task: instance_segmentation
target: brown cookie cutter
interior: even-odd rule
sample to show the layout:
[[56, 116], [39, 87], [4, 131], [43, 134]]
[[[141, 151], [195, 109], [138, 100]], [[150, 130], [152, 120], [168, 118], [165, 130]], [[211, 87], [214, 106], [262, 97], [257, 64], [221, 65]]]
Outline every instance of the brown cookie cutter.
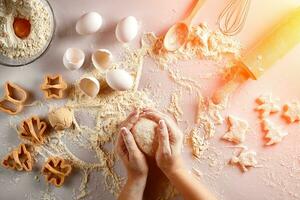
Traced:
[[42, 85], [41, 84], [41, 88], [44, 92], [44, 95], [46, 99], [50, 99], [54, 98], [55, 99], [59, 99], [63, 98], [64, 94], [64, 92], [67, 88], [67, 84], [66, 83], [63, 79], [61, 75], [46, 75], [44, 79], [44, 81]]
[[2, 161], [3, 168], [4, 167], [9, 169], [13, 169], [19, 171], [24, 171], [22, 170], [28, 171], [32, 171], [33, 160], [32, 157], [25, 144], [20, 144], [20, 145], [9, 153]]
[[26, 91], [18, 85], [11, 82], [6, 82], [4, 86], [5, 93], [3, 98], [0, 101], [0, 110], [6, 113], [11, 115], [15, 115], [19, 113], [23, 110], [24, 104], [27, 99], [28, 96]]
[[71, 164], [66, 161], [65, 159], [58, 157], [50, 157], [46, 162], [43, 167], [42, 169], [42, 173], [45, 177], [46, 181], [52, 184], [57, 187], [58, 187], [62, 186], [64, 182], [66, 177], [71, 173], [72, 169], [72, 168]]
[[19, 134], [20, 138], [22, 138], [30, 141], [35, 144], [43, 144], [44, 142], [44, 135], [46, 131], [47, 127], [47, 126], [46, 122], [42, 121], [38, 116], [32, 116], [32, 117], [23, 121], [20, 125]]

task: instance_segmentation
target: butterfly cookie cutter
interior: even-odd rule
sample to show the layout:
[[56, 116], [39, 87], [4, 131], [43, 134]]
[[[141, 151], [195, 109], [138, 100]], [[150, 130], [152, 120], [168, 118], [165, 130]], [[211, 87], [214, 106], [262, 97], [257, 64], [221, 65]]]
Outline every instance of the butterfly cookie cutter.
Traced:
[[62, 158], [58, 157], [50, 157], [46, 162], [43, 167], [42, 169], [42, 173], [45, 177], [46, 181], [52, 184], [57, 187], [58, 187], [62, 186], [64, 182], [66, 177], [71, 173], [72, 169], [72, 167], [70, 163], [66, 160]]

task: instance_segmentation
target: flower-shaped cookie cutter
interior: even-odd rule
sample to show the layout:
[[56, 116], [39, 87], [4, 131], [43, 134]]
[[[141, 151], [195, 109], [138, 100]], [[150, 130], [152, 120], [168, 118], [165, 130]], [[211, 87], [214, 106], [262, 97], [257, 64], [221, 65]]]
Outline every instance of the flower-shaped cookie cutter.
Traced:
[[64, 182], [66, 177], [71, 173], [72, 169], [72, 168], [71, 164], [66, 161], [65, 159], [58, 157], [50, 157], [46, 162], [43, 167], [42, 169], [42, 173], [45, 177], [46, 181], [52, 184], [57, 187], [58, 187], [62, 186]]
[[6, 113], [11, 115], [15, 115], [19, 113], [23, 110], [24, 104], [27, 99], [28, 96], [26, 91], [18, 85], [11, 82], [6, 82], [4, 87], [5, 93], [4, 97], [0, 100], [0, 110]]
[[50, 99], [54, 98], [55, 99], [59, 99], [63, 98], [64, 94], [64, 92], [67, 88], [67, 84], [66, 83], [63, 79], [61, 75], [46, 75], [44, 79], [44, 81], [42, 85], [41, 84], [41, 88], [44, 92], [44, 95], [46, 99]]
[[25, 170], [26, 171], [32, 171], [33, 160], [32, 157], [25, 144], [21, 144], [16, 148], [3, 159], [2, 162], [3, 167], [10, 169], [15, 169], [13, 170], [21, 171]]
[[44, 142], [44, 135], [47, 128], [47, 126], [46, 122], [42, 121], [38, 116], [33, 116], [30, 118], [25, 120], [20, 124], [19, 131], [19, 136], [20, 138], [28, 140], [35, 144], [43, 144]]

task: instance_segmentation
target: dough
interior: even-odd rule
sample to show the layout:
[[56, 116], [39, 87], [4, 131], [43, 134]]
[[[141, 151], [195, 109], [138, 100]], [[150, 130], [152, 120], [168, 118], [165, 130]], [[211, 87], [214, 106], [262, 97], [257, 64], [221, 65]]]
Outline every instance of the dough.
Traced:
[[229, 128], [228, 132], [226, 132], [226, 133], [222, 138], [226, 140], [237, 144], [241, 143], [245, 141], [245, 138], [249, 128], [249, 123], [243, 120], [242, 120], [230, 115], [228, 118]]
[[300, 102], [295, 101], [290, 103], [289, 103], [284, 106], [283, 111], [283, 117], [286, 118], [289, 123], [299, 122], [300, 120]]
[[257, 167], [258, 163], [257, 158], [256, 160], [257, 155], [256, 152], [249, 150], [243, 150], [243, 151], [238, 154], [240, 155], [234, 156], [232, 157], [231, 162], [233, 164], [239, 164], [241, 167], [243, 171], [243, 172], [247, 172], [249, 167]]
[[155, 156], [155, 152], [158, 145], [158, 141], [155, 138], [156, 128], [158, 125], [157, 123], [151, 120], [145, 118], [141, 118], [132, 129], [132, 132], [136, 142], [138, 146], [143, 152], [149, 156]]
[[272, 121], [265, 119], [262, 123], [262, 127], [265, 132], [267, 132], [266, 136], [264, 137], [270, 140], [265, 144], [268, 146], [281, 142], [285, 136], [286, 137], [288, 134], [288, 132], [284, 131], [283, 130], [281, 127], [276, 127]]
[[274, 98], [269, 94], [267, 95], [263, 95], [259, 97], [256, 101], [258, 105], [255, 109], [256, 111], [260, 112], [260, 116], [263, 120], [264, 119], [272, 114], [276, 113], [280, 111], [280, 106], [278, 105], [279, 99]]
[[51, 125], [54, 129], [60, 131], [71, 127], [73, 120], [73, 113], [70, 109], [63, 107], [61, 108], [57, 108], [59, 109], [54, 110], [48, 114], [48, 118]]

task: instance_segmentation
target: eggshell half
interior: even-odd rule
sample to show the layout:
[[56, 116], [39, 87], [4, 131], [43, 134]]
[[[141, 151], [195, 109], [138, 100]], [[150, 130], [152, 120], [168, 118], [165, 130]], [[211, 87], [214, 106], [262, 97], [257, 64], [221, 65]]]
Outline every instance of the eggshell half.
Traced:
[[83, 51], [81, 49], [75, 48], [68, 48], [65, 53], [63, 57], [63, 63], [66, 68], [70, 70], [76, 70], [80, 68], [83, 64], [85, 59], [85, 55]]
[[106, 72], [108, 69], [111, 63], [113, 58], [112, 54], [109, 50], [103, 49], [97, 49], [92, 55], [92, 62], [95, 68], [101, 72]]
[[99, 92], [100, 90], [100, 84], [98, 80], [94, 77], [85, 77], [81, 79], [79, 83], [79, 87], [82, 92], [88, 96], [92, 98], [95, 98]]

